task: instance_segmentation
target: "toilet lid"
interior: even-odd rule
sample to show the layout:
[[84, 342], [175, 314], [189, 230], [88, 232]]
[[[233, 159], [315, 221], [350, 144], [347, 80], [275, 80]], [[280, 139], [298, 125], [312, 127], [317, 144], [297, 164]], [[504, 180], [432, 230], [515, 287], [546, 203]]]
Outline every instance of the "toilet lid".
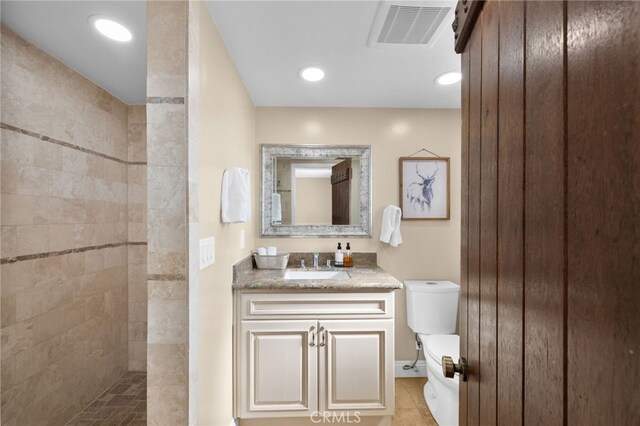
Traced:
[[426, 353], [435, 361], [440, 365], [442, 365], [442, 356], [450, 356], [456, 363], [460, 356], [459, 344], [460, 340], [458, 335], [428, 335], [423, 341], [426, 349]]

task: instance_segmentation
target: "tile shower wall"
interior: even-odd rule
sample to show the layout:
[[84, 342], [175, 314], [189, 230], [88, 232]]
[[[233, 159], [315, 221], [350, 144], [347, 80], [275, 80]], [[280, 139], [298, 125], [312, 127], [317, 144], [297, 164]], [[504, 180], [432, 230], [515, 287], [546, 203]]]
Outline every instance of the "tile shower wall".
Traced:
[[147, 5], [147, 179], [147, 226], [148, 244], [147, 266], [148, 321], [147, 368], [148, 425], [188, 425], [189, 383], [189, 328], [188, 289], [189, 267], [188, 245], [189, 221], [187, 119], [187, 25], [189, 1], [149, 1]]
[[146, 106], [128, 106], [128, 113], [128, 201], [128, 334], [129, 346], [128, 366], [130, 371], [146, 371], [147, 351], [147, 255], [147, 222], [146, 163], [147, 158], [146, 149]]
[[[1, 220], [2, 239], [1, 250], [1, 405], [2, 424], [15, 425], [63, 424], [85, 405], [101, 393], [128, 368], [128, 327], [137, 330], [137, 324], [128, 325], [128, 258], [137, 265], [143, 264], [145, 256], [128, 245], [130, 231], [144, 244], [144, 234], [135, 234], [136, 225], [143, 229], [144, 215], [136, 216], [135, 211], [144, 210], [143, 203], [144, 172], [128, 162], [129, 153], [140, 149], [140, 137], [128, 144], [128, 115], [136, 116], [136, 112], [103, 90], [3, 27], [2, 31]], [[132, 365], [144, 352], [137, 353], [133, 344]], [[128, 200], [134, 201], [134, 208], [128, 209]], [[132, 339], [144, 338], [142, 331]]]

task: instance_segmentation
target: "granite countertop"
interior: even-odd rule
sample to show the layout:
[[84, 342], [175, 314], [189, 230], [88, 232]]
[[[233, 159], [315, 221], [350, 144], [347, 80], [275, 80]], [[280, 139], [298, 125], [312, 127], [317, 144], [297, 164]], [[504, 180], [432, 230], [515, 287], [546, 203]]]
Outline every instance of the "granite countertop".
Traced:
[[[334, 280], [330, 279], [320, 280], [305, 280], [284, 279], [286, 270], [268, 270], [250, 269], [236, 275], [233, 284], [233, 289], [238, 290], [314, 290], [340, 290], [344, 291], [365, 290], [377, 290], [392, 291], [403, 287], [402, 283], [379, 267], [375, 266], [363, 266], [365, 267], [342, 268], [333, 268], [334, 271], [346, 271], [352, 279], [342, 280]], [[320, 268], [319, 271], [327, 271], [327, 268]], [[288, 268], [294, 270], [302, 270], [298, 268]], [[313, 267], [306, 270], [312, 271]]]

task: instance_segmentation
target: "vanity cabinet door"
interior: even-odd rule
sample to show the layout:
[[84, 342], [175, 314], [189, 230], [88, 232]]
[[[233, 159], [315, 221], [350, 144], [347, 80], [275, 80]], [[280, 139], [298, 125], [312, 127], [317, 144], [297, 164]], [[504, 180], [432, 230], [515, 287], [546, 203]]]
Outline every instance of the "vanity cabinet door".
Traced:
[[240, 418], [250, 418], [308, 416], [318, 409], [317, 356], [317, 320], [290, 320], [288, 321], [242, 321], [239, 348], [241, 366], [239, 379], [241, 384], [238, 397], [240, 404]]
[[347, 412], [359, 412], [359, 416], [368, 415], [392, 415], [394, 410], [394, 364], [393, 320], [340, 320], [319, 322], [320, 382], [320, 405], [322, 411]]

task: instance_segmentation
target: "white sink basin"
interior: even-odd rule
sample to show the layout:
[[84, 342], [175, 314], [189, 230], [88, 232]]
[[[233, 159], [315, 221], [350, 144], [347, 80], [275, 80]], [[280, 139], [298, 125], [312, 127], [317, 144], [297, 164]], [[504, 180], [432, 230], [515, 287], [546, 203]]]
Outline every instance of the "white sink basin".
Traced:
[[350, 279], [349, 274], [345, 271], [332, 271], [310, 270], [306, 271], [298, 270], [286, 270], [284, 277], [285, 280], [346, 280]]

